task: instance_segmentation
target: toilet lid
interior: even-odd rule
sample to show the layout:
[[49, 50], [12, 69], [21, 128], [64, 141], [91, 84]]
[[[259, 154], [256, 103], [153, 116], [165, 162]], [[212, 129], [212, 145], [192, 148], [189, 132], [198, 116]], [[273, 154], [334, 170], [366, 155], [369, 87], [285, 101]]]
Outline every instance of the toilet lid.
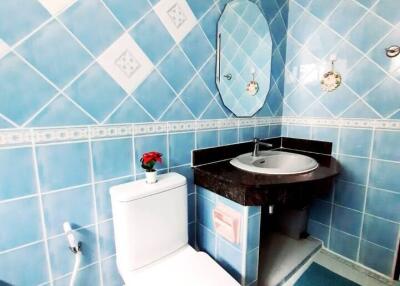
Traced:
[[132, 272], [121, 273], [125, 283], [128, 286], [157, 286], [161, 285], [166, 286], [222, 286], [239, 286], [240, 284], [235, 280], [220, 266], [204, 252], [198, 252], [189, 246], [187, 246], [148, 266]]

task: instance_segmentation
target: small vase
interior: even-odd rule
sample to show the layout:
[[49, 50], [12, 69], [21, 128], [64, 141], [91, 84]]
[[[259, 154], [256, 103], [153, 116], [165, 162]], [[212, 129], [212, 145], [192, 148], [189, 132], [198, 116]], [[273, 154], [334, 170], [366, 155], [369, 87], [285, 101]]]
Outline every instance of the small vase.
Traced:
[[153, 184], [157, 182], [157, 171], [148, 171], [150, 172], [145, 172], [146, 178], [146, 183], [149, 184]]

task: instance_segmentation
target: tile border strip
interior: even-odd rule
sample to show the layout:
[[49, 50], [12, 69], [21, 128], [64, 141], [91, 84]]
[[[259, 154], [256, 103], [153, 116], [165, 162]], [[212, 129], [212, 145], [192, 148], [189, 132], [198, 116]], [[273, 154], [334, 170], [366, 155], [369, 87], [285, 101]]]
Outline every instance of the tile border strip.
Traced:
[[131, 124], [110, 125], [98, 126], [62, 127], [36, 128], [26, 129], [6, 129], [0, 130], [0, 147], [7, 146], [12, 146], [29, 145], [33, 143], [39, 144], [81, 140], [109, 138], [131, 136], [136, 136], [167, 133], [191, 131], [202, 130], [240, 128], [282, 124], [291, 125], [298, 125], [359, 128], [370, 128], [400, 130], [400, 120], [348, 119], [314, 118], [298, 117], [257, 117], [253, 118], [237, 118], [206, 120], [180, 121]]

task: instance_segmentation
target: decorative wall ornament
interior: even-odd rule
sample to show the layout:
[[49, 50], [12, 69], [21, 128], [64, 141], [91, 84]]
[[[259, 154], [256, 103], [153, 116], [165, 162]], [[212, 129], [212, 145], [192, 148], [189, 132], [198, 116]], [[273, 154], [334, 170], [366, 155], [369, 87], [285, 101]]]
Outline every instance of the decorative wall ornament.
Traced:
[[257, 94], [259, 90], [259, 85], [257, 81], [255, 81], [255, 70], [252, 70], [252, 80], [247, 84], [246, 89], [247, 93], [251, 96], [253, 96]]
[[336, 60], [336, 56], [334, 55], [333, 54], [330, 58], [331, 62], [331, 70], [325, 73], [322, 78], [321, 81], [321, 87], [323, 91], [331, 92], [335, 90], [341, 85], [342, 79], [341, 75], [337, 72], [336, 72], [334, 68], [334, 64]]

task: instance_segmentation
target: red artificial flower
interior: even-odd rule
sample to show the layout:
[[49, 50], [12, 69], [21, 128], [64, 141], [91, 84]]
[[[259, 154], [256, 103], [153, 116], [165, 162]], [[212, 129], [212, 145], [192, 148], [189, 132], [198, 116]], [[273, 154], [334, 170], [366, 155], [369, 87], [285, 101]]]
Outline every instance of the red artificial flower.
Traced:
[[143, 154], [141, 159], [140, 160], [144, 169], [148, 171], [152, 171], [154, 166], [157, 162], [162, 163], [162, 154], [158, 152], [154, 151], [150, 152], [148, 152]]

